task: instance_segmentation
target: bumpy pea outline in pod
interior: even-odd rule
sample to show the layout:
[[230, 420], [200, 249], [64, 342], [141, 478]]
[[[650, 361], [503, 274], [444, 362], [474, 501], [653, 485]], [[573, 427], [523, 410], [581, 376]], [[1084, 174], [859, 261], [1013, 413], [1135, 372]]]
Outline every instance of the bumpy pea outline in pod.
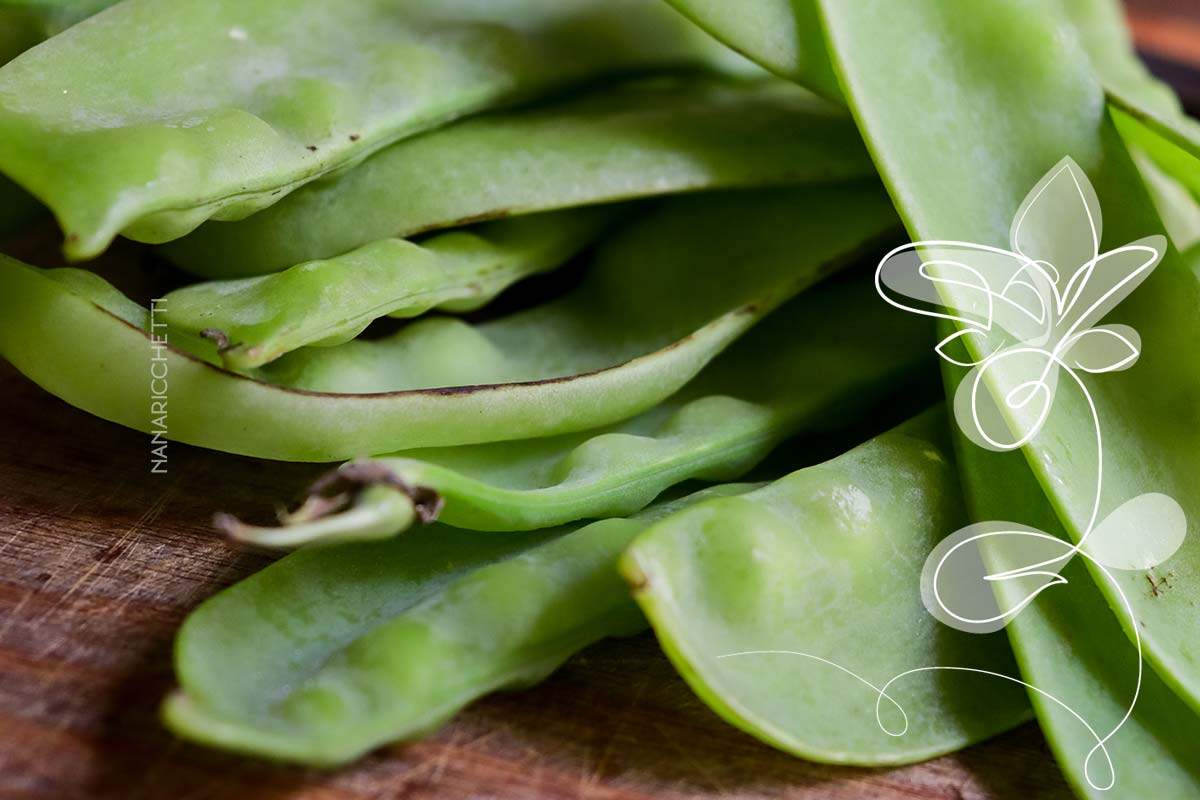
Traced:
[[[918, 317], [896, 317], [871, 297], [868, 283], [862, 279], [810, 288], [776, 311], [706, 367], [687, 387], [643, 414], [607, 428], [541, 439], [415, 451], [345, 464], [311, 489], [300, 507], [280, 516], [280, 528], [249, 526], [228, 515], [220, 515], [217, 526], [232, 538], [259, 546], [286, 548], [314, 543], [379, 538], [400, 533], [414, 522], [410, 499], [422, 488], [445, 503], [438, 519], [451, 526], [479, 531], [519, 531], [636, 512], [672, 485], [691, 479], [723, 481], [739, 478], [786, 438], [804, 432], [832, 433], [888, 399], [913, 391], [924, 371], [928, 326]], [[847, 318], [855, 321], [849, 330], [840, 329]]]
[[[1025, 693], [1016, 685], [979, 694], [984, 677], [1015, 673], [1005, 641], [997, 635], [989, 639], [945, 628], [924, 611], [917, 580], [924, 561], [922, 546], [940, 536], [944, 524], [964, 516], [946, 437], [944, 412], [939, 406], [825, 463], [797, 471], [763, 488], [732, 499], [710, 501], [663, 520], [638, 537], [622, 558], [621, 568], [667, 655], [698, 696], [725, 720], [777, 749], [818, 762], [875, 766], [909, 763], [952, 751], [1023, 722], [1029, 715]], [[951, 664], [930, 668], [952, 650]], [[843, 618], [862, 605], [856, 620]]]

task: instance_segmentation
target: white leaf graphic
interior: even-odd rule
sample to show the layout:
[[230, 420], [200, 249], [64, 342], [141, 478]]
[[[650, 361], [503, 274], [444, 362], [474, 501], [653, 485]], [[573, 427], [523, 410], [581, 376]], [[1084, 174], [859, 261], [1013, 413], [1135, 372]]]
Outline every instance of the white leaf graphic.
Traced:
[[1136, 330], [1127, 325], [1116, 324], [1098, 326], [1079, 333], [1072, 339], [1061, 357], [1070, 367], [1096, 374], [1123, 370], [1133, 365], [1140, 354], [1141, 344], [1140, 337]]
[[1011, 246], [1014, 251], [1031, 260], [1049, 266], [1048, 271], [1058, 276], [1056, 283], [1061, 287], [1068, 285], [1078, 269], [1097, 257], [1102, 237], [1102, 218], [1099, 203], [1091, 183], [1073, 159], [1066, 157], [1047, 173], [1028, 194], [1016, 214], [1010, 233]]
[[1170, 558], [1183, 543], [1187, 530], [1186, 514], [1173, 498], [1161, 493], [1145, 493], [1123, 503], [1096, 526], [1084, 542], [1084, 551], [1099, 563], [1111, 568], [1125, 570], [1144, 570], [1158, 565]]
[[[995, 349], [989, 345], [987, 332], [979, 328], [971, 327], [965, 327], [957, 330], [947, 336], [935, 346], [935, 350], [941, 358], [949, 363], [965, 368], [974, 366], [984, 361], [991, 356]], [[967, 339], [974, 340], [977, 351], [981, 353], [981, 357], [975, 358], [964, 345]]]
[[[932, 615], [948, 626], [970, 633], [990, 633], [1002, 628], [1046, 588], [1067, 582], [1057, 573], [1072, 552], [1070, 546], [1064, 541], [1031, 527], [1009, 522], [990, 521], [967, 525], [943, 539], [928, 556], [922, 573], [921, 592], [923, 602]], [[1001, 605], [992, 585], [999, 581], [1015, 584], [1020, 588], [1017, 602]]]
[[[1005, 349], [992, 355], [975, 367], [960, 381], [953, 398], [953, 410], [957, 424], [970, 441], [985, 449], [1001, 452], [1011, 450], [1024, 445], [1038, 433], [1052, 409], [1059, 373], [1057, 365], [1044, 350], [1017, 346]], [[987, 386], [988, 371], [999, 373], [1006, 392], [998, 398], [992, 387]]]
[[895, 248], [881, 260], [876, 273], [876, 286], [881, 296], [889, 303], [903, 310], [953, 321], [961, 326], [973, 326], [990, 331], [1001, 329], [1010, 339], [1023, 341], [1045, 339], [1051, 327], [1056, 306], [1053, 281], [1041, 266], [1007, 250], [958, 242], [925, 241]]
[[1072, 284], [1062, 294], [1062, 307], [1056, 327], [1060, 336], [1065, 339], [1080, 330], [1089, 327], [1104, 317], [1144, 281], [1158, 264], [1167, 246], [1165, 236], [1154, 235], [1101, 254], [1091, 263], [1083, 265], [1075, 274]]

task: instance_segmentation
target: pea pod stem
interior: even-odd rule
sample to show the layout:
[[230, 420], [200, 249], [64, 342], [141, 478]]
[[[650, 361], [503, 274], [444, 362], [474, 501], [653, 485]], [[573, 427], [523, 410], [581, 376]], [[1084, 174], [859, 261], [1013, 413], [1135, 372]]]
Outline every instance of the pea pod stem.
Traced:
[[[735, 480], [791, 435], [839, 429], [923, 375], [928, 328], [920, 319], [896, 319], [862, 280], [812, 288], [774, 313], [739, 343], [718, 358], [678, 394], [637, 417], [603, 429], [536, 440], [410, 451], [365, 462], [351, 462], [340, 469], [366, 472], [370, 463], [376, 483], [428, 487], [447, 501], [441, 519], [448, 525], [482, 531], [514, 531], [548, 527], [579, 519], [622, 515], [637, 511], [670, 486], [689, 479]], [[316, 542], [333, 529], [341, 539], [352, 535], [357, 506], [351, 502], [332, 503], [322, 491], [312, 492], [297, 513], [280, 520], [293, 534], [286, 538], [262, 529], [244, 532], [242, 537], [260, 544]], [[331, 527], [330, 514], [345, 513], [344, 525]], [[839, 321], [854, 318], [854, 326], [839, 332]]]
[[427, 524], [436, 520], [443, 504], [442, 496], [430, 489], [410, 485], [380, 462], [363, 460], [351, 462], [322, 476], [309, 490], [303, 503], [294, 511], [280, 513], [280, 526], [271, 528], [249, 525], [226, 513], [217, 513], [213, 526], [233, 540], [266, 548], [289, 549], [314, 542], [330, 544], [346, 541], [367, 541], [391, 536], [415, 523]]

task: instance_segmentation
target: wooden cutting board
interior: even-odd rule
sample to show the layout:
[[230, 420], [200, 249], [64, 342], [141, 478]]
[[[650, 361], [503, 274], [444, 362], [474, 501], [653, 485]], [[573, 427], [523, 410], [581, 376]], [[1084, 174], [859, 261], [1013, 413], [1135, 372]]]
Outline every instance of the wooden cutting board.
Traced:
[[[147, 437], [90, 417], [54, 399], [0, 362], [0, 686], [0, 798], [171, 798], [305, 798], [311, 800], [386, 798], [620, 798], [1055, 798], [1069, 795], [1035, 724], [959, 753], [917, 766], [891, 770], [844, 769], [812, 764], [780, 754], [723, 723], [693, 697], [647, 635], [598, 645], [577, 656], [547, 682], [531, 690], [495, 695], [472, 706], [438, 734], [417, 744], [388, 748], [345, 770], [322, 772], [262, 764], [187, 745], [168, 734], [157, 721], [157, 704], [173, 682], [169, 651], [177, 624], [199, 601], [267, 564], [270, 557], [233, 548], [212, 533], [208, 522], [214, 510], [253, 511], [293, 494], [312, 479], [320, 467], [262, 462], [172, 444], [168, 475], [150, 475]], [[1200, 47], [1200, 27], [1189, 37], [1176, 35], [1190, 20], [1165, 22], [1167, 15], [1199, 10], [1174, 1], [1148, 3], [1136, 29], [1166, 62]]]

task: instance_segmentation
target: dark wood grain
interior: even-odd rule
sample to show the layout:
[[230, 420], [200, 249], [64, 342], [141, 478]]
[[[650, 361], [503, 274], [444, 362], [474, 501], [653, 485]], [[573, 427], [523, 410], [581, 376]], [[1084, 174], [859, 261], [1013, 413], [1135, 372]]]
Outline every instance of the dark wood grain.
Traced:
[[[174, 739], [157, 721], [157, 703], [173, 683], [169, 650], [177, 624], [200, 600], [268, 563], [269, 557], [232, 548], [212, 533], [208, 521], [214, 509], [250, 510], [291, 493], [311, 479], [319, 468], [254, 461], [172, 444], [169, 475], [150, 475], [147, 438], [88, 416], [47, 395], [0, 362], [0, 680], [0, 797], [69, 800], [76, 798], [303, 798], [310, 800], [501, 798], [606, 798], [630, 800], [645, 798], [1059, 798], [1068, 794], [1038, 730], [1033, 724], [955, 755], [895, 771], [844, 769], [812, 764], [775, 752], [718, 720], [682, 684], [649, 636], [600, 644], [574, 659], [545, 684], [530, 690], [496, 695], [472, 706], [438, 734], [420, 743], [386, 749], [345, 770], [322, 772], [269, 765], [205, 750]], [[1133, 18], [1143, 49], [1171, 69], [1200, 61], [1199, 7], [1172, 0], [1137, 4]], [[129, 289], [156, 272], [135, 249], [119, 249], [110, 260], [125, 263]], [[20, 245], [21, 254], [44, 264], [49, 260], [42, 235]]]

